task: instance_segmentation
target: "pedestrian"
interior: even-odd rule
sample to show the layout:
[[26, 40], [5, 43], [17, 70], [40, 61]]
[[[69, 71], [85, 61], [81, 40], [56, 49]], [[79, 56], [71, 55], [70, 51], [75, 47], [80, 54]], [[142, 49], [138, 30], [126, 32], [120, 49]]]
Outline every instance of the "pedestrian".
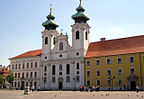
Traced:
[[80, 84], [80, 91], [82, 91], [82, 86]]
[[34, 92], [35, 88], [33, 85], [31, 89], [32, 89], [32, 92]]
[[137, 84], [136, 88], [137, 94], [139, 91], [139, 86]]

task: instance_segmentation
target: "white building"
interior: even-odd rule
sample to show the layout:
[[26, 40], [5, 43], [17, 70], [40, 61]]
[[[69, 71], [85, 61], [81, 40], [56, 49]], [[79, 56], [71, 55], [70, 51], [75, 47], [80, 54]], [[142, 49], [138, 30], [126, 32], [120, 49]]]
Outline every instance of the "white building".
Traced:
[[89, 39], [90, 30], [89, 32], [90, 26], [86, 23], [89, 19], [84, 13], [85, 9], [81, 6], [81, 1], [79, 7], [75, 10], [77, 10], [77, 13], [72, 16], [72, 18], [75, 22], [72, 26], [71, 24], [72, 30], [72, 46], [69, 45], [68, 40], [68, 36], [58, 32], [56, 29], [58, 26], [58, 24], [54, 22], [55, 17], [51, 14], [52, 13], [52, 9], [50, 7], [50, 14], [47, 17], [48, 20], [42, 24], [45, 28], [45, 29], [42, 33], [42, 50], [40, 50], [30, 51], [10, 59], [11, 61], [11, 68], [14, 72], [15, 77], [14, 86], [15, 87], [24, 87], [27, 85], [32, 86], [30, 85], [35, 85], [36, 87], [40, 85], [42, 89], [52, 90], [61, 89], [71, 90], [72, 89], [79, 88], [80, 85], [84, 86], [84, 57], [86, 53], [87, 49], [89, 45]]

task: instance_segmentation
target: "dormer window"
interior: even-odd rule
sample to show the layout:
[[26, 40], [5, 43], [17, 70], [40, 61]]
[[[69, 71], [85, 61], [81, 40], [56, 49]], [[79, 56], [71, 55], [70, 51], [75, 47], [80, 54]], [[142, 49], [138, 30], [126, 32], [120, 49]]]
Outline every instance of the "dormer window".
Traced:
[[59, 44], [59, 50], [63, 50], [63, 43], [61, 41]]
[[76, 34], [76, 39], [79, 39], [79, 31], [77, 31]]
[[45, 37], [45, 44], [48, 44], [48, 37]]

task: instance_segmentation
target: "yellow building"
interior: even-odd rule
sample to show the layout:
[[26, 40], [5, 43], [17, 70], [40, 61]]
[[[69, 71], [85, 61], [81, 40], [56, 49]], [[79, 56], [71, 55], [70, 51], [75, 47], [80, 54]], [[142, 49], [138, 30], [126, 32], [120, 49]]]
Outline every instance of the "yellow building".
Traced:
[[137, 85], [141, 89], [143, 89], [144, 87], [144, 36], [134, 36], [136, 37], [122, 38], [123, 39], [108, 40], [102, 39], [102, 40], [98, 42], [90, 43], [88, 50], [85, 57], [85, 86], [99, 86], [100, 88], [100, 90], [127, 90], [127, 89], [131, 90], [135, 90]]

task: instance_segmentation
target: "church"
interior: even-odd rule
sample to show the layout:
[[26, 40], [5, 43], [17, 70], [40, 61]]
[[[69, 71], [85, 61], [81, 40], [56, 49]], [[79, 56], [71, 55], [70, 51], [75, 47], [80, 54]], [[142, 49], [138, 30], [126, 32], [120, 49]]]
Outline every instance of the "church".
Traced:
[[10, 58], [11, 64], [10, 62], [11, 68], [12, 72], [13, 71], [15, 78], [14, 83], [13, 81], [13, 86], [17, 88], [22, 88], [22, 89], [26, 86], [30, 86], [34, 85], [36, 87], [40, 86], [42, 88], [40, 89], [52, 90], [63, 89], [67, 90], [78, 89], [80, 85], [84, 87], [84, 58], [89, 45], [89, 41], [90, 27], [87, 22], [90, 18], [84, 13], [85, 9], [83, 8], [81, 4], [81, 0], [80, 1], [80, 3], [76, 10], [78, 10], [76, 14], [72, 15], [72, 20], [73, 18], [75, 24], [71, 25], [72, 29], [72, 46], [69, 45], [68, 38], [68, 34], [64, 35], [62, 32], [60, 33], [56, 30], [59, 25], [54, 21], [55, 17], [52, 14], [52, 8], [50, 8], [50, 12], [48, 16], [46, 21], [42, 23], [45, 29], [42, 33], [42, 49], [38, 50], [30, 51], [27, 52], [12, 58]]

